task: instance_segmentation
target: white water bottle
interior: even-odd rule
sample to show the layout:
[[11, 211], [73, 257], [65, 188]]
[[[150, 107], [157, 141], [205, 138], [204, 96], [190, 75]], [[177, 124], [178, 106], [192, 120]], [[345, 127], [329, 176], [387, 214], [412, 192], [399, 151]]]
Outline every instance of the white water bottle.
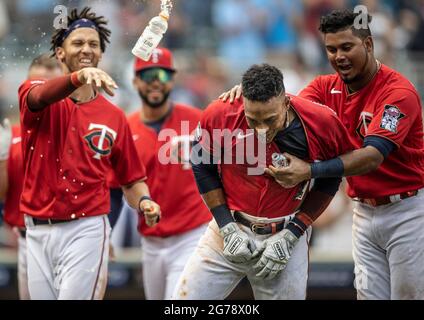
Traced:
[[159, 15], [151, 19], [148, 25], [145, 29], [132, 50], [132, 53], [136, 56], [148, 62], [153, 51], [158, 45], [168, 27], [168, 21], [169, 17], [168, 12], [162, 11]]

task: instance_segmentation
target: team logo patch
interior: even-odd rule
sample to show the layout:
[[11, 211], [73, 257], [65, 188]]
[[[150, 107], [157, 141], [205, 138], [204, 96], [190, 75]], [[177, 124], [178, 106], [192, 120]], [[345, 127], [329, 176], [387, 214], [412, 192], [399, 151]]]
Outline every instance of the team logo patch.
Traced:
[[397, 133], [397, 129], [399, 122], [405, 115], [400, 112], [399, 108], [393, 105], [385, 105], [384, 108], [384, 112], [381, 120], [380, 127], [381, 128], [389, 131], [395, 133]]
[[89, 126], [89, 130], [93, 130], [88, 134], [84, 138], [87, 142], [90, 149], [95, 152], [93, 158], [97, 159], [101, 159], [101, 157], [107, 156], [111, 153], [117, 134], [114, 130], [104, 125], [91, 123]]

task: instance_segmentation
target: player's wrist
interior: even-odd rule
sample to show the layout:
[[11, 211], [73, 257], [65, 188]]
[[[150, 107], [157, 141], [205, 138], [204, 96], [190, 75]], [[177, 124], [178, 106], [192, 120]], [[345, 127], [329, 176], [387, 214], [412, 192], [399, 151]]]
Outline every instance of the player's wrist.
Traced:
[[233, 215], [232, 215], [230, 210], [226, 204], [222, 204], [218, 206], [211, 209], [210, 210], [212, 214], [220, 229], [232, 222], [235, 222]]
[[340, 157], [338, 157], [333, 159], [320, 162], [315, 162], [310, 165], [310, 178], [324, 178], [339, 177], [343, 177], [344, 171], [344, 166], [343, 162]]
[[148, 200], [148, 201], [152, 201], [151, 197], [146, 195], [141, 196], [138, 202], [138, 211], [142, 214], [144, 214], [144, 211], [141, 205], [143, 201]]
[[76, 71], [71, 74], [71, 81], [74, 86], [77, 87], [77, 88], [82, 86], [83, 84], [84, 86], [85, 80], [84, 75], [82, 70], [78, 70], [80, 71]]
[[297, 216], [296, 216], [291, 220], [290, 220], [286, 227], [286, 229], [287, 229], [293, 233], [297, 238], [299, 238], [304, 234], [308, 227], [308, 225], [304, 223], [304, 221]]

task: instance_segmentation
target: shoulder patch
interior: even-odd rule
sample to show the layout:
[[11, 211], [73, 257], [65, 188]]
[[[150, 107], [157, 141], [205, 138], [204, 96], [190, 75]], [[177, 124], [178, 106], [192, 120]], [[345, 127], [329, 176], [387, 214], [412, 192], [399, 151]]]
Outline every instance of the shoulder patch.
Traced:
[[401, 113], [398, 107], [393, 105], [385, 105], [383, 115], [381, 120], [380, 127], [381, 128], [394, 133], [397, 133], [397, 128], [400, 120], [405, 117], [405, 114]]

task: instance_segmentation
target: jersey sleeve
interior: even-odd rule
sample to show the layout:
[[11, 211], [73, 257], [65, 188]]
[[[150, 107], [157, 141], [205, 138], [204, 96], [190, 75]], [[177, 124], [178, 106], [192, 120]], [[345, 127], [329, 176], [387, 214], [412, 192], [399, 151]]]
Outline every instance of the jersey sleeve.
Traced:
[[28, 95], [31, 90], [37, 86], [45, 83], [45, 80], [39, 79], [33, 79], [25, 81], [19, 88], [18, 91], [19, 106], [20, 110], [21, 120], [23, 124], [30, 127], [33, 121], [43, 115], [46, 109], [44, 109], [38, 112], [34, 112], [29, 109], [27, 101]]
[[394, 90], [381, 101], [376, 109], [377, 115], [376, 113], [368, 127], [366, 136], [379, 136], [389, 140], [396, 144], [397, 147], [402, 144], [405, 138], [418, 117], [421, 113], [421, 107], [420, 102], [416, 94], [409, 90], [405, 89]]
[[124, 115], [122, 115], [123, 118], [121, 124], [121, 128], [119, 136], [116, 141], [116, 145], [114, 146], [111, 161], [115, 176], [121, 186], [130, 184], [139, 180], [146, 180], [146, 171], [144, 166], [139, 159], [137, 151], [131, 133], [130, 128]]
[[325, 104], [324, 99], [323, 100], [324, 95], [322, 93], [323, 91], [321, 77], [317, 77], [314, 79], [302, 90], [301, 89], [300, 93], [297, 95], [305, 99], [316, 102], [321, 104]]

